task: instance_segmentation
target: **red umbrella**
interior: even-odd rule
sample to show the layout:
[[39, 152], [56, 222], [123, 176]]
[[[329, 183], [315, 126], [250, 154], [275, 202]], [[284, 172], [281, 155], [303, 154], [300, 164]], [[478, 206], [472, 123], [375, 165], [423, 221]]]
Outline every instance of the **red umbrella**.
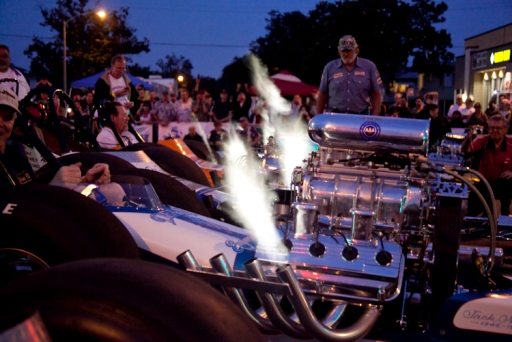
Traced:
[[314, 86], [304, 83], [298, 78], [289, 72], [284, 70], [270, 77], [274, 83], [280, 90], [282, 96], [291, 96], [298, 95], [305, 96], [310, 95], [314, 92], [318, 90], [318, 87]]

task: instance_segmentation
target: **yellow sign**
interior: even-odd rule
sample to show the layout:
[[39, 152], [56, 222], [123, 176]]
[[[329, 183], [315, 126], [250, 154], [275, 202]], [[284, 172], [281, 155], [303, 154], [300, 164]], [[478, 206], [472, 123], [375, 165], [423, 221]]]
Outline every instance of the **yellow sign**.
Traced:
[[505, 50], [504, 50], [491, 53], [490, 60], [491, 64], [493, 64], [505, 62], [510, 61], [511, 50], [509, 49]]

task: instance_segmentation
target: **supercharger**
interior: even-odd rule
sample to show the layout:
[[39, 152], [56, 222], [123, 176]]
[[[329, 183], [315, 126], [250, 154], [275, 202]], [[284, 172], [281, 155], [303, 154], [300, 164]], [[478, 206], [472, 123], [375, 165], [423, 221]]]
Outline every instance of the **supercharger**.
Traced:
[[310, 121], [308, 129], [310, 138], [319, 145], [319, 151], [311, 153], [304, 167], [296, 167], [291, 178], [292, 200], [288, 207], [290, 221], [283, 223], [285, 230], [285, 239], [289, 248], [288, 253], [278, 253], [277, 249], [260, 243], [255, 256], [261, 261], [270, 264], [277, 261], [293, 265], [306, 293], [336, 299], [362, 303], [380, 303], [396, 299], [401, 292], [405, 259], [399, 239], [403, 231], [420, 231], [422, 226], [426, 208], [429, 202], [429, 193], [425, 179], [412, 175], [410, 164], [414, 154], [425, 155], [428, 141], [429, 120], [395, 120], [390, 118], [337, 114], [323, 114], [315, 117]]

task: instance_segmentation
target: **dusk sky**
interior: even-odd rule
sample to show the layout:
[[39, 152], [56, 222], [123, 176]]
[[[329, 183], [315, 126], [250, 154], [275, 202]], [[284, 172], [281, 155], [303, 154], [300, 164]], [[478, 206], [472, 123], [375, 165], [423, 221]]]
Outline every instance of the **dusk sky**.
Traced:
[[[305, 13], [313, 9], [319, 1], [313, 0], [260, 0], [256, 1], [238, 0], [153, 0], [149, 1], [131, 0], [102, 0], [94, 9], [114, 10], [122, 6], [130, 8], [129, 12], [128, 25], [136, 30], [136, 34], [139, 39], [146, 37], [150, 40], [150, 52], [133, 57], [133, 61], [153, 69], [158, 69], [155, 64], [158, 59], [172, 53], [190, 59], [194, 67], [193, 74], [219, 78], [223, 68], [237, 56], [242, 56], [248, 52], [249, 43], [266, 34], [265, 27], [269, 11], [276, 10], [281, 12], [298, 11]], [[453, 53], [458, 56], [463, 54], [464, 39], [512, 23], [512, 0], [447, 0], [448, 10], [445, 14], [446, 22], [437, 26], [448, 30], [452, 37]], [[30, 62], [23, 52], [31, 42], [32, 36], [51, 37], [56, 33], [38, 25], [43, 20], [39, 7], [50, 8], [55, 6], [55, 0], [0, 0], [0, 42], [10, 47], [12, 62], [20, 67], [28, 69]], [[352, 33], [357, 39], [357, 31]], [[336, 57], [335, 50], [332, 58]]]

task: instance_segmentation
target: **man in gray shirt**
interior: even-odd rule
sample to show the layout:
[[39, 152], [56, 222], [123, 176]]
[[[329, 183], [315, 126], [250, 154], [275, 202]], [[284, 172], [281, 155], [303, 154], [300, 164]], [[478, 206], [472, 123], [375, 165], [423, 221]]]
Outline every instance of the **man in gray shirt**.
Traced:
[[378, 115], [381, 109], [382, 95], [381, 97], [382, 81], [378, 71], [374, 63], [366, 59], [358, 57], [359, 52], [359, 48], [354, 37], [349, 35], [345, 35], [339, 41], [338, 52], [341, 58], [329, 62], [324, 68], [322, 75], [317, 102], [317, 113], [330, 112], [360, 114], [367, 114], [371, 111], [371, 115]]

